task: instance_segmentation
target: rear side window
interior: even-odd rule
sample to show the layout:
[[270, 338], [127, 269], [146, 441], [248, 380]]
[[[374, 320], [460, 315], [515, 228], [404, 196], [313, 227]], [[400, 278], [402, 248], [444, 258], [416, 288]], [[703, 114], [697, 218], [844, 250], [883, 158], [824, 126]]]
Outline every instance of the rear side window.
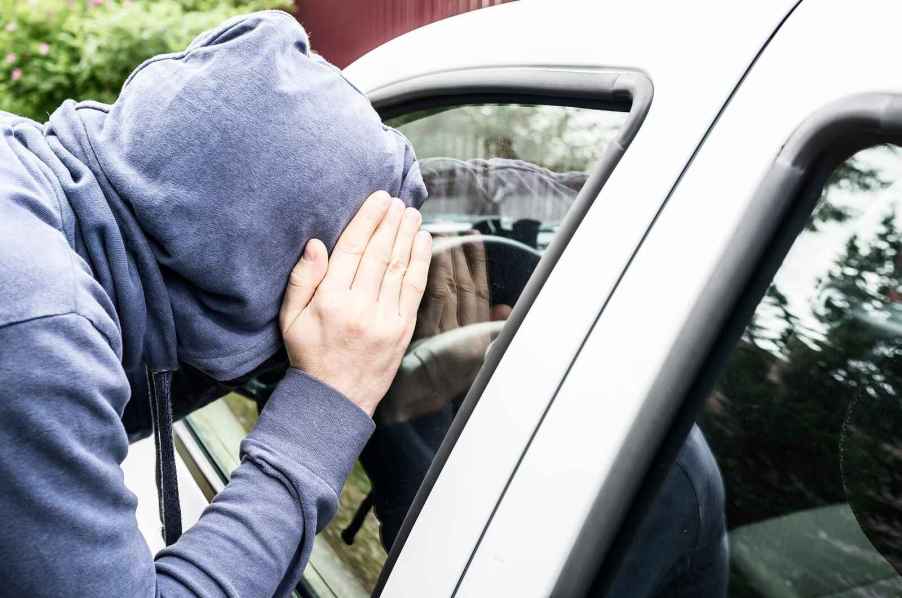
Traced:
[[887, 596], [902, 595], [902, 282], [902, 149], [891, 144], [863, 149], [839, 164], [826, 179], [814, 210], [777, 271], [720, 376], [688, 438], [639, 527], [609, 595], [689, 595], [751, 597]]
[[699, 422], [720, 466], [726, 490], [725, 510], [731, 546], [731, 596], [897, 595], [902, 591], [902, 454], [902, 219], [902, 151], [896, 146], [876, 146], [857, 153], [834, 170], [804, 231], [799, 235], [754, 314], [715, 389]]
[[[629, 113], [588, 108], [516, 103], [479, 103], [427, 109], [404, 114], [387, 121], [413, 143], [430, 197], [423, 207], [424, 227], [433, 233], [435, 250], [413, 340], [394, 383], [374, 416], [378, 427], [343, 490], [337, 515], [318, 539], [310, 564], [341, 596], [371, 593], [407, 513], [430, 466], [486, 356], [542, 256], [602, 154], [620, 133]], [[212, 457], [226, 473], [236, 466], [240, 439], [256, 421], [257, 407], [252, 400], [233, 394], [191, 415], [190, 423]]]

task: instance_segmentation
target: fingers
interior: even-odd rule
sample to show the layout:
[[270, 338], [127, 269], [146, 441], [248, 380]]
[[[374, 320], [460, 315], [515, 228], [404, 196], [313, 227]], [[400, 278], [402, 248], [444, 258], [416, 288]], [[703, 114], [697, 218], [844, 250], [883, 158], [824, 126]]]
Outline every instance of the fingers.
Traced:
[[475, 322], [490, 321], [490, 294], [485, 245], [480, 241], [465, 243], [464, 249], [474, 285], [474, 292], [477, 304]]
[[452, 313], [455, 320], [457, 307], [456, 298], [456, 290], [450, 286], [453, 281], [453, 270], [449, 250], [441, 250], [436, 253], [434, 249], [427, 277], [426, 292], [419, 309], [414, 337], [418, 339], [435, 335], [445, 330], [442, 326], [442, 318], [448, 312]]
[[508, 319], [512, 311], [512, 307], [506, 304], [498, 304], [491, 307], [491, 321], [503, 321]]
[[481, 243], [468, 243], [454, 247], [453, 252], [454, 273], [458, 299], [457, 319], [460, 327], [472, 324], [487, 321], [489, 317], [489, 307], [487, 297], [487, 283], [485, 279], [479, 280], [475, 271], [476, 265], [474, 258], [477, 254], [473, 249], [474, 244], [481, 246]]
[[280, 311], [280, 326], [283, 331], [289, 327], [309, 303], [319, 285], [325, 276], [328, 266], [328, 258], [326, 246], [319, 239], [312, 239], [306, 244], [304, 254], [291, 271]]
[[379, 299], [387, 308], [395, 313], [399, 313], [400, 294], [403, 278], [407, 270], [414, 241], [422, 220], [420, 213], [416, 209], [407, 208], [404, 212], [401, 224], [396, 237], [388, 267], [385, 273], [380, 291]]
[[337, 242], [330, 260], [328, 271], [323, 284], [335, 288], [350, 288], [363, 256], [372, 236], [382, 221], [389, 207], [391, 199], [387, 192], [379, 191], [369, 196], [357, 213], [347, 226]]
[[425, 290], [431, 256], [432, 240], [430, 234], [425, 231], [420, 231], [415, 237], [412, 248], [410, 261], [402, 283], [400, 306], [400, 313], [402, 317], [412, 320], [416, 315], [418, 306]]
[[457, 269], [459, 267], [455, 252], [461, 251], [458, 246], [452, 245], [442, 251], [447, 267], [442, 270], [442, 278], [437, 288], [426, 288], [431, 300], [439, 292], [445, 295], [438, 325], [441, 332], [455, 329], [461, 326], [459, 316], [461, 295], [458, 288], [457, 279]]
[[367, 245], [351, 286], [357, 292], [363, 293], [366, 297], [374, 300], [378, 297], [381, 285], [389, 265], [397, 234], [402, 222], [405, 211], [405, 205], [401, 199], [393, 198], [387, 212]]

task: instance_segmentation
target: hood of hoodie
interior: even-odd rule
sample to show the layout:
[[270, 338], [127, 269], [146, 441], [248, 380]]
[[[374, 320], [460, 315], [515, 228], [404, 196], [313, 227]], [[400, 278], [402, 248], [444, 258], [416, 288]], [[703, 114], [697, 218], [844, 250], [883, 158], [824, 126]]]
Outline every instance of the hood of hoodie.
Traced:
[[330, 247], [368, 194], [381, 188], [417, 207], [427, 196], [412, 148], [402, 135], [384, 125], [367, 100], [336, 68], [310, 52], [307, 34], [289, 14], [269, 11], [233, 19], [195, 39], [184, 52], [153, 57], [133, 71], [113, 105], [67, 102], [52, 115], [44, 130], [48, 144], [59, 161], [55, 169], [78, 221], [77, 248], [115, 304], [124, 340], [123, 361], [131, 378], [144, 366], [169, 370], [184, 362], [217, 380], [230, 380], [248, 373], [281, 348], [277, 317], [287, 277], [308, 239], [318, 237]]

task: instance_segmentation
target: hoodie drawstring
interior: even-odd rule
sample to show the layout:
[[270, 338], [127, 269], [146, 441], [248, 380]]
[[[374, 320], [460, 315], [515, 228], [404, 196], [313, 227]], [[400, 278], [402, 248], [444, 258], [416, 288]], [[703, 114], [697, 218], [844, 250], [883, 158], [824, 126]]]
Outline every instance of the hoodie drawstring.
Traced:
[[162, 524], [162, 535], [166, 546], [176, 543], [182, 532], [182, 526], [174, 448], [171, 394], [172, 371], [154, 371], [147, 367], [148, 392], [154, 435], [156, 458], [156, 481], [160, 520]]

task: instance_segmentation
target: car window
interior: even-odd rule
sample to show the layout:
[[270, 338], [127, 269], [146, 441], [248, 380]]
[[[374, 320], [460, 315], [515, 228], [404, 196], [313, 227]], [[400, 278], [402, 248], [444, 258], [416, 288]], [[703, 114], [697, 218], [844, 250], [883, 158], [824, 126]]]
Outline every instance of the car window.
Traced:
[[[422, 209], [425, 228], [434, 234], [434, 250], [427, 288], [419, 313], [414, 337], [391, 388], [374, 416], [377, 428], [345, 486], [336, 517], [319, 537], [310, 563], [328, 583], [343, 575], [341, 596], [371, 592], [420, 485], [488, 351], [596, 162], [627, 121], [628, 113], [566, 106], [491, 103], [453, 106], [416, 111], [387, 121], [412, 141], [430, 197]], [[257, 402], [232, 394], [193, 414], [188, 421], [214, 461], [227, 473], [237, 464], [239, 441], [256, 420]]]
[[752, 597], [882, 596], [902, 594], [902, 372], [902, 148], [882, 144], [860, 151], [839, 165], [826, 180], [816, 206], [775, 275], [717, 381], [693, 430], [640, 526], [616, 581], [611, 596], [645, 596], [664, 583], [670, 592], [696, 591], [690, 595]]

